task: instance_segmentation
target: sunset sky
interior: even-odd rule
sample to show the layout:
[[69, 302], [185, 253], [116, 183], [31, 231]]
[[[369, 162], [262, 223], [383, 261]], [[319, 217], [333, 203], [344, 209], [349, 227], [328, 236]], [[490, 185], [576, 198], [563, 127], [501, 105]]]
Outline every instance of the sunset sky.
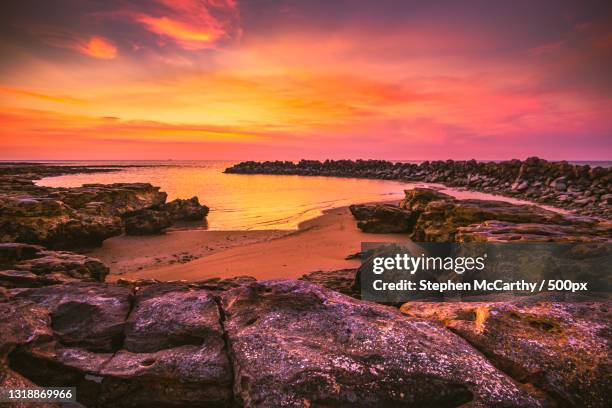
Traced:
[[612, 8], [609, 1], [531, 1], [249, 0], [97, 0], [6, 0], [0, 6], [0, 160], [43, 159], [298, 159], [302, 158], [467, 159], [510, 159], [536, 155], [549, 159], [612, 160]]

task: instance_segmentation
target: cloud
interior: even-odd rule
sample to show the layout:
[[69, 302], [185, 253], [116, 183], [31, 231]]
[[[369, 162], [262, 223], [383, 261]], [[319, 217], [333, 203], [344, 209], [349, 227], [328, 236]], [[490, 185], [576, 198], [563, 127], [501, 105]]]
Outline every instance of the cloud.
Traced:
[[234, 37], [239, 35], [239, 13], [235, 0], [156, 0], [158, 7], [154, 9], [149, 7], [145, 13], [138, 10], [130, 10], [126, 13], [130, 18], [161, 38], [171, 40], [185, 50], [196, 50], [214, 47], [218, 41]]
[[43, 42], [53, 47], [67, 49], [71, 50], [92, 58], [108, 60], [115, 59], [118, 55], [118, 50], [114, 43], [109, 39], [99, 35], [94, 35], [82, 34], [65, 29], [48, 26], [31, 26], [29, 31]]
[[0, 86], [0, 93], [1, 93], [13, 96], [17, 96], [28, 97], [57, 103], [66, 104], [82, 104], [86, 102], [82, 100], [68, 96], [58, 95], [51, 95], [32, 91], [23, 89]]
[[94, 58], [103, 59], [112, 59], [116, 58], [117, 54], [117, 48], [108, 40], [102, 37], [94, 36], [84, 43], [78, 44], [75, 49], [83, 54]]

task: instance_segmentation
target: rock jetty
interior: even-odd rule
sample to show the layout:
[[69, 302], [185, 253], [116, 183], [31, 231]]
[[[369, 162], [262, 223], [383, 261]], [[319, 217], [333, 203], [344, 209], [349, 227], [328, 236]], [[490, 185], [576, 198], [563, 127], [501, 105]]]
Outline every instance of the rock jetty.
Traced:
[[573, 210], [585, 215], [594, 215], [609, 219], [612, 219], [612, 167], [607, 168], [571, 164], [565, 161], [551, 162], [535, 157], [522, 160], [513, 160], [500, 162], [454, 161], [426, 161], [419, 164], [373, 160], [328, 160], [324, 161], [304, 160], [297, 163], [288, 161], [262, 162], [250, 161], [239, 163], [225, 170], [226, 173], [243, 174], [286, 174], [291, 175], [347, 177], [438, 183], [453, 187], [461, 187], [473, 190], [515, 197]]

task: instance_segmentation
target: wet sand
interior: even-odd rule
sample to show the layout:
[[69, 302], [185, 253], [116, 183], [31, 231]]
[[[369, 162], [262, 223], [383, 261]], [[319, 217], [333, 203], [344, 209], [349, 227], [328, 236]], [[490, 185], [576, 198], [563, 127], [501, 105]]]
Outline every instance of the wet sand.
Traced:
[[[106, 279], [111, 281], [121, 278], [152, 278], [162, 280], [174, 280], [181, 279], [193, 281], [211, 277], [229, 277], [241, 275], [250, 275], [259, 279], [296, 278], [306, 273], [321, 270], [334, 270], [359, 266], [359, 259], [346, 260], [347, 256], [360, 251], [361, 242], [398, 242], [407, 240], [407, 234], [367, 234], [357, 229], [355, 220], [346, 206], [325, 211], [323, 215], [302, 223], [296, 231], [207, 231], [203, 230], [173, 231], [162, 235], [137, 237], [122, 236], [107, 240], [102, 247], [89, 253], [111, 266], [111, 275]], [[189, 261], [189, 257], [197, 258]]]

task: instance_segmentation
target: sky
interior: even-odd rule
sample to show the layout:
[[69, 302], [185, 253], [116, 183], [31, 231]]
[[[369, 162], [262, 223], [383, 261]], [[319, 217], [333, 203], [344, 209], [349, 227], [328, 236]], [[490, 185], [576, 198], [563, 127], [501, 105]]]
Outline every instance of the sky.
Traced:
[[538, 156], [551, 160], [612, 160], [612, 4], [608, 1], [545, 1], [275, 0], [45, 0], [0, 1], [0, 160], [275, 159], [368, 158], [398, 160], [465, 159], [498, 160]]

